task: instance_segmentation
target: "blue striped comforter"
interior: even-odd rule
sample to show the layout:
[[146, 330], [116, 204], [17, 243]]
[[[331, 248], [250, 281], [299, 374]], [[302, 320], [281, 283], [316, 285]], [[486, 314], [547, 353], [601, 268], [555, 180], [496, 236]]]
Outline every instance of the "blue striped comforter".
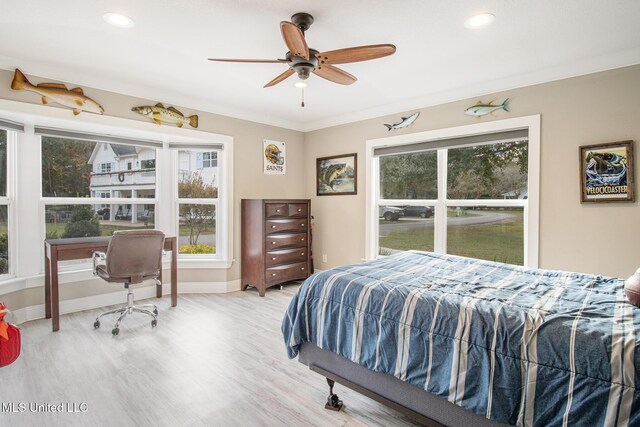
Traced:
[[300, 343], [308, 342], [341, 355], [369, 369], [386, 373], [447, 399], [451, 402], [499, 422], [528, 426], [572, 425], [607, 426], [640, 426], [640, 310], [625, 301], [623, 280], [608, 277], [528, 268], [433, 253], [409, 251], [361, 264], [340, 267], [316, 274], [305, 281], [291, 301], [283, 321], [282, 330], [289, 357], [296, 357]]

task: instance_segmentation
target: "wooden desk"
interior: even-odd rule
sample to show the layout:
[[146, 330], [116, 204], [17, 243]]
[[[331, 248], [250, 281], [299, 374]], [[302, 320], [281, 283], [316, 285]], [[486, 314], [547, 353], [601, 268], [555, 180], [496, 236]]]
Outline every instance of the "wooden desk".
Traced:
[[[61, 261], [91, 258], [95, 251], [106, 251], [112, 237], [90, 237], [86, 238], [52, 239], [45, 240], [45, 313], [47, 319], [52, 317], [52, 331], [59, 331], [59, 295], [58, 262]], [[177, 304], [177, 237], [166, 236], [164, 244], [164, 249], [172, 252], [171, 271], [171, 304], [174, 308]], [[162, 286], [156, 286], [156, 294], [158, 298], [162, 297]], [[162, 282], [162, 269], [159, 278]]]

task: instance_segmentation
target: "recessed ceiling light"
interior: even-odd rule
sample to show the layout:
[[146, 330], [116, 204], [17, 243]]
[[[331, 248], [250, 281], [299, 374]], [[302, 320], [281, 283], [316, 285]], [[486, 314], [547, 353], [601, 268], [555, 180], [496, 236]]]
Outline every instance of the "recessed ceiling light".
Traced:
[[464, 26], [467, 28], [474, 29], [486, 27], [494, 21], [495, 17], [492, 13], [482, 13], [473, 16], [464, 21]]
[[303, 81], [298, 81], [293, 85], [297, 88], [304, 88], [308, 87], [308, 83], [307, 83]]
[[134, 26], [134, 21], [129, 17], [121, 14], [115, 13], [110, 13], [103, 14], [104, 21], [111, 25], [116, 26], [122, 28], [130, 28]]

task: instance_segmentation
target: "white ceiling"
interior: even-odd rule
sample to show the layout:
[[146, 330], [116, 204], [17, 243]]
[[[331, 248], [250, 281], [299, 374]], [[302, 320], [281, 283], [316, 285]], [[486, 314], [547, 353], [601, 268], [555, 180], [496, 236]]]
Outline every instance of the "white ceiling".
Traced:
[[[483, 94], [622, 66], [640, 63], [640, 0], [386, 0], [189, 0], [91, 0], [1, 0], [0, 5], [0, 69], [21, 68], [25, 73], [78, 84], [299, 130], [308, 130], [403, 111]], [[395, 55], [377, 60], [339, 66], [359, 78], [352, 86], [340, 86], [312, 75], [305, 93], [306, 108], [300, 108], [301, 90], [293, 87], [295, 76], [276, 86], [265, 90], [262, 86], [287, 68], [281, 64], [237, 64], [209, 62], [208, 57], [281, 59], [287, 51], [279, 32], [279, 22], [300, 11], [311, 13], [316, 20], [306, 35], [309, 46], [321, 51], [368, 44], [393, 43], [398, 47]], [[484, 30], [468, 30], [462, 24], [467, 17], [484, 10], [496, 15], [494, 23]], [[104, 12], [120, 12], [136, 21], [133, 29], [120, 29], [108, 25], [101, 19]]]

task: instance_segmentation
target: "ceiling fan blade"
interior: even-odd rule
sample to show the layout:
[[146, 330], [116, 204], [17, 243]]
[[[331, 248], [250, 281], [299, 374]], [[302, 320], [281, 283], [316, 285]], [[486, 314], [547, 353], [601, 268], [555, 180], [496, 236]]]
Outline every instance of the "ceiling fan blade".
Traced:
[[285, 63], [288, 61], [284, 59], [269, 60], [251, 59], [227, 59], [213, 58], [209, 58], [210, 61], [225, 62], [249, 63]]
[[326, 64], [324, 64], [317, 67], [313, 72], [315, 74], [325, 79], [339, 84], [348, 85], [354, 83], [357, 79], [356, 77], [350, 74], [345, 71], [333, 66]]
[[289, 77], [294, 74], [294, 70], [290, 68], [265, 85], [264, 88], [270, 87], [275, 85], [281, 82]]
[[280, 24], [281, 31], [284, 41], [292, 55], [293, 55], [309, 60], [309, 50], [303, 34], [301, 30], [296, 25], [291, 22], [283, 21]]
[[340, 64], [357, 62], [371, 60], [391, 55], [396, 52], [396, 47], [391, 44], [380, 44], [378, 45], [373, 45], [354, 47], [341, 49], [319, 53], [316, 54], [321, 63], [334, 64]]

